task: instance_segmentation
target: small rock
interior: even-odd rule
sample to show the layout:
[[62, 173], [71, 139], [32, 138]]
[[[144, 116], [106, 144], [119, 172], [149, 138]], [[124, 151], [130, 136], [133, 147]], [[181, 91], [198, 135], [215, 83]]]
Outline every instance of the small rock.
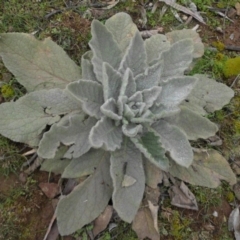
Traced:
[[215, 229], [215, 227], [211, 224], [207, 224], [203, 226], [205, 230], [210, 231], [214, 231]]
[[218, 217], [218, 212], [214, 211], [212, 215], [215, 217]]
[[28, 175], [26, 173], [22, 172], [19, 174], [19, 181], [23, 183], [26, 183], [27, 181], [27, 177]]
[[58, 193], [59, 195], [59, 188], [58, 184], [54, 183], [40, 183], [39, 186], [45, 195], [49, 198], [54, 198]]
[[7, 83], [9, 83], [12, 77], [12, 74], [10, 73], [2, 73], [2, 80]]

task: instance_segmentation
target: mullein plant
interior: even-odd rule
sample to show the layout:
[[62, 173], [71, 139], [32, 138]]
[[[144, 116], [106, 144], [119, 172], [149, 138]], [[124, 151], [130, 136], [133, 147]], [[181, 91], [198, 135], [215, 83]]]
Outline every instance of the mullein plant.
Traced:
[[139, 31], [127, 13], [118, 13], [106, 21], [105, 25], [94, 19], [91, 26], [92, 39], [88, 42], [91, 50], [82, 55], [81, 70], [66, 54], [59, 46], [49, 39], [39, 41], [29, 34], [17, 33], [0, 34], [0, 54], [6, 67], [14, 74], [16, 78], [26, 89], [28, 93], [16, 101], [0, 104], [0, 134], [14, 141], [25, 143], [37, 149], [38, 156], [44, 159], [41, 170], [62, 174], [62, 178], [86, 178], [69, 195], [61, 197], [56, 210], [58, 227], [61, 235], [68, 235], [88, 224], [101, 214], [112, 198], [113, 207], [123, 221], [132, 222], [140, 206], [151, 173], [147, 174], [149, 164], [175, 177], [193, 184], [211, 187], [219, 185], [221, 179], [234, 183], [236, 179], [226, 160], [208, 162], [195, 157], [189, 140], [205, 139], [215, 135], [218, 130], [218, 126], [204, 116], [220, 109], [230, 101], [234, 93], [229, 87], [203, 75], [188, 76], [184, 74], [194, 60], [203, 56], [204, 47], [198, 34], [191, 30], [173, 31], [165, 35], [157, 34], [144, 41]]

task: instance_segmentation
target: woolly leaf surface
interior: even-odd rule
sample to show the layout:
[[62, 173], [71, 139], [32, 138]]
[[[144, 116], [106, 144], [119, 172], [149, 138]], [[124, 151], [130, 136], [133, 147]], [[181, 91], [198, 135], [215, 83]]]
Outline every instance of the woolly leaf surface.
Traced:
[[147, 68], [144, 73], [139, 74], [135, 79], [137, 88], [137, 91], [142, 91], [142, 90], [151, 88], [158, 85], [159, 84], [162, 71], [162, 62], [158, 62], [152, 66]]
[[111, 151], [116, 151], [114, 150], [121, 148], [122, 136], [121, 126], [116, 126], [113, 120], [110, 119], [106, 117], [102, 117], [97, 123], [91, 130], [89, 138], [92, 146], [97, 148], [104, 147], [106, 150]]
[[56, 174], [61, 174], [63, 173], [65, 168], [68, 166], [71, 161], [70, 159], [66, 159], [64, 158], [64, 154], [65, 154], [68, 148], [65, 146], [63, 146], [58, 149], [54, 158], [52, 159], [50, 159], [44, 160], [41, 166], [40, 170], [42, 171], [46, 171], [52, 173], [52, 172]]
[[135, 76], [140, 73], [141, 73], [145, 70], [147, 66], [146, 61], [146, 51], [144, 47], [144, 42], [139, 32], [136, 32], [134, 37], [133, 37], [127, 50], [120, 64], [120, 66], [119, 70], [122, 74], [127, 70], [125, 69], [130, 68], [133, 73], [134, 77]]
[[72, 83], [67, 86], [67, 90], [78, 100], [83, 103], [82, 108], [85, 112], [91, 116], [98, 118], [99, 118], [103, 115], [102, 114], [100, 110], [101, 105], [104, 103], [102, 85], [94, 81], [83, 80], [79, 80], [79, 81]]
[[131, 138], [132, 141], [139, 150], [139, 151], [143, 153], [146, 158], [150, 161], [156, 166], [163, 170], [167, 171], [169, 167], [169, 161], [165, 155], [165, 150], [162, 146], [160, 137], [152, 131], [151, 131], [144, 133], [141, 137]]
[[14, 141], [27, 143], [32, 146], [38, 145], [39, 139], [41, 134], [45, 127], [59, 121], [60, 119], [59, 115], [69, 113], [73, 111], [80, 111], [81, 107], [79, 103], [77, 103], [66, 95], [64, 91], [59, 89], [52, 89], [50, 90], [42, 90], [30, 93], [21, 98], [15, 102], [4, 103], [0, 105], [0, 133]]
[[172, 108], [179, 105], [182, 101], [186, 99], [186, 98], [192, 90], [197, 81], [197, 79], [193, 77], [184, 76], [182, 77], [175, 77], [170, 79], [165, 83], [162, 84], [162, 90], [157, 101], [158, 102], [162, 104], [168, 108]]
[[231, 99], [234, 95], [234, 91], [230, 88], [228, 87], [224, 84], [217, 82], [213, 79], [209, 79], [209, 78], [203, 75], [199, 74], [193, 76], [198, 78], [198, 82], [197, 83], [194, 87], [192, 91], [187, 98], [183, 105], [187, 107], [193, 111], [202, 115], [206, 115], [208, 113], [215, 112], [213, 111], [220, 110], [224, 105], [228, 104]]
[[218, 130], [218, 129], [217, 125], [213, 123], [208, 119], [192, 111], [186, 107], [182, 106], [180, 112], [173, 116], [166, 119], [168, 122], [176, 126], [184, 131], [187, 136], [189, 140], [196, 140], [200, 138], [205, 139], [215, 135]]
[[92, 63], [91, 62], [93, 55], [92, 51], [89, 51], [84, 54], [83, 55], [81, 59], [82, 78], [83, 79], [91, 80], [93, 81], [97, 81], [96, 76], [94, 72]]
[[162, 82], [169, 78], [176, 76], [183, 76], [184, 72], [188, 67], [192, 61], [193, 55], [193, 47], [192, 40], [190, 39], [183, 39], [173, 44], [168, 51], [163, 52], [160, 59], [164, 60], [163, 61], [163, 71], [161, 75], [161, 82]]
[[113, 36], [115, 41], [117, 42], [119, 47], [123, 54], [125, 52], [131, 40], [134, 36], [138, 30], [137, 26], [133, 23], [131, 17], [127, 14], [122, 12], [116, 14], [107, 20], [106, 21], [105, 25], [107, 29], [111, 32]]
[[114, 98], [116, 101], [119, 94], [122, 82], [122, 78], [121, 74], [112, 68], [109, 64], [105, 63], [103, 65], [103, 79], [102, 81], [103, 87], [104, 101], [106, 101], [110, 98]]
[[93, 174], [97, 167], [99, 163], [99, 161], [101, 161], [105, 159], [109, 159], [110, 157], [109, 153], [101, 149], [90, 149], [88, 152], [81, 156], [82, 157], [72, 159], [70, 163], [66, 168], [62, 175], [62, 178], [78, 178], [89, 175]]
[[90, 46], [93, 53], [93, 55], [92, 62], [94, 71], [98, 80], [98, 81], [102, 82], [103, 76], [103, 71], [102, 67], [104, 61], [110, 64], [114, 69], [118, 69], [121, 59], [121, 51], [118, 46], [117, 42], [114, 40], [113, 36], [107, 29], [103, 24], [96, 20], [93, 20], [92, 23], [91, 28], [92, 38], [89, 43]]
[[148, 65], [153, 65], [159, 59], [162, 52], [168, 50], [170, 47], [170, 43], [167, 39], [165, 35], [161, 34], [157, 34], [155, 35], [154, 35], [144, 41], [144, 45], [146, 50], [147, 56], [147, 61]]
[[193, 154], [191, 146], [184, 132], [175, 126], [170, 124], [163, 120], [160, 120], [152, 125], [152, 128], [159, 134], [161, 141], [162, 144], [164, 148], [165, 149], [170, 152], [170, 155], [175, 162], [176, 162], [180, 165], [185, 167], [189, 167], [191, 164], [193, 160]]
[[112, 194], [112, 183], [109, 171], [109, 159], [99, 159], [99, 163], [94, 173], [88, 178], [83, 182], [76, 186], [70, 194], [66, 196], [61, 198], [56, 209], [56, 213], [58, 226], [59, 231], [62, 236], [70, 234], [80, 229], [85, 225], [92, 221], [100, 215], [104, 210], [107, 205]]
[[193, 51], [193, 57], [196, 58], [202, 57], [204, 53], [204, 44], [203, 44], [199, 35], [196, 31], [189, 29], [183, 29], [181, 30], [175, 30], [166, 34], [167, 39], [172, 43], [170, 44], [172, 44], [180, 40], [186, 39], [188, 38], [192, 39], [193, 43], [194, 50]]
[[0, 35], [0, 54], [6, 67], [14, 74], [17, 79], [28, 91], [32, 91], [45, 88], [49, 89], [54, 88], [63, 88], [70, 82], [78, 80], [80, 77], [80, 69], [67, 55], [61, 47], [48, 38], [42, 41], [35, 39], [31, 34], [19, 33], [6, 33]]
[[85, 153], [91, 148], [91, 144], [89, 142], [88, 138], [90, 131], [97, 121], [96, 119], [91, 117], [84, 121], [83, 116], [78, 114], [79, 115], [75, 115], [69, 119], [69, 125], [65, 126], [54, 124], [48, 132], [44, 133], [43, 137], [39, 145], [38, 154], [43, 158], [54, 158], [56, 152], [61, 143], [69, 147], [69, 148], [66, 154], [75, 158], [79, 157]]
[[219, 186], [222, 180], [228, 181], [232, 185], [236, 183], [236, 179], [235, 175], [229, 165], [229, 164], [225, 158], [215, 150], [211, 149], [202, 152], [199, 148], [199, 152], [194, 153], [194, 160], [192, 165], [188, 168], [180, 166], [174, 162], [172, 162], [172, 166], [169, 171], [171, 175], [191, 184], [206, 187], [215, 188]]
[[[137, 148], [133, 145], [129, 139], [126, 139], [126, 142], [122, 146], [122, 148], [113, 152], [110, 159], [111, 164], [110, 171], [113, 182], [114, 190], [112, 198], [113, 202], [113, 206], [122, 220], [130, 223], [134, 218], [141, 203], [145, 187], [145, 177], [142, 162], [141, 154]], [[123, 187], [123, 183], [125, 176], [129, 176], [137, 181], [131, 185], [127, 187]]]
[[101, 109], [102, 113], [106, 116], [114, 120], [121, 120], [122, 118], [123, 117], [118, 115], [118, 111], [116, 101], [112, 98], [109, 99], [102, 105], [100, 109]]

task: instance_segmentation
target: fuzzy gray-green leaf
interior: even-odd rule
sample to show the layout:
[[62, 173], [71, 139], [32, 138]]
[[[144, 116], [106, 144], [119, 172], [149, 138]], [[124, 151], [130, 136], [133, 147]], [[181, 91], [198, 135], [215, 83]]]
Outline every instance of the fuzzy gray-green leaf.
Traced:
[[89, 51], [84, 54], [83, 55], [81, 59], [82, 76], [82, 79], [92, 80], [93, 81], [97, 81], [96, 76], [94, 72], [92, 63], [91, 62], [93, 55], [92, 51]]
[[170, 155], [174, 161], [178, 163], [180, 165], [185, 167], [189, 167], [191, 164], [193, 160], [193, 154], [191, 146], [184, 132], [175, 126], [170, 124], [163, 120], [160, 120], [152, 125], [152, 128], [159, 134], [160, 138], [160, 140], [164, 148], [165, 149], [170, 152]]
[[[114, 210], [115, 209], [120, 217], [125, 221], [130, 223], [134, 218], [141, 203], [145, 187], [145, 177], [142, 162], [141, 154], [135, 146], [131, 143], [129, 139], [125, 139], [126, 141], [119, 150], [113, 152], [110, 159], [111, 163], [110, 171], [113, 182], [114, 187], [113, 198], [112, 196]], [[131, 177], [133, 181], [134, 180], [130, 186], [126, 187], [125, 186], [126, 183], [122, 182], [127, 179], [125, 176]]]
[[144, 156], [156, 166], [165, 171], [169, 170], [169, 161], [165, 155], [165, 150], [162, 146], [160, 137], [152, 131], [147, 131], [149, 132], [144, 133], [141, 137], [131, 138], [132, 141], [139, 150], [140, 151], [144, 154]]
[[162, 104], [168, 108], [171, 108], [177, 106], [184, 100], [185, 100], [194, 87], [197, 81], [197, 78], [192, 77], [188, 76], [185, 76], [181, 77], [174, 77], [170, 79], [162, 84], [161, 83], [162, 89], [162, 90], [157, 101], [158, 102]]
[[41, 166], [40, 170], [42, 171], [46, 171], [52, 173], [58, 174], [62, 174], [63, 173], [65, 168], [68, 166], [71, 161], [70, 159], [66, 159], [64, 158], [64, 154], [65, 154], [68, 148], [69, 147], [63, 146], [57, 150], [56, 155], [53, 159], [50, 159], [44, 160]]
[[141, 73], [145, 70], [147, 66], [146, 61], [146, 51], [144, 47], [144, 42], [139, 32], [137, 32], [131, 41], [131, 42], [121, 62], [119, 70], [122, 74], [126, 71], [127, 68], [130, 68], [133, 73], [134, 77], [135, 76], [140, 73]]
[[107, 63], [103, 63], [103, 79], [102, 81], [103, 87], [104, 101], [106, 101], [110, 98], [114, 98], [116, 101], [119, 94], [122, 82], [122, 77], [120, 73], [115, 70]]
[[185, 71], [189, 66], [192, 61], [193, 57], [193, 44], [191, 39], [183, 39], [173, 44], [168, 51], [163, 52], [160, 59], [164, 60], [163, 61], [163, 71], [161, 75], [161, 82], [162, 82], [169, 78], [177, 76], [183, 76]]
[[99, 159], [99, 163], [96, 170], [90, 177], [73, 189], [73, 190], [70, 194], [66, 196], [61, 198], [56, 209], [57, 222], [59, 231], [62, 236], [71, 234], [76, 231], [80, 229], [85, 225], [92, 221], [100, 215], [104, 210], [107, 205], [112, 194], [112, 183], [109, 171], [109, 159]]
[[189, 29], [183, 29], [181, 30], [175, 30], [166, 34], [167, 39], [172, 43], [170, 44], [172, 44], [183, 39], [190, 38], [192, 39], [194, 48], [193, 55], [194, 58], [198, 58], [202, 56], [204, 53], [204, 44], [203, 44], [199, 35], [196, 31]]
[[31, 93], [21, 98], [15, 102], [4, 103], [0, 105], [0, 133], [14, 141], [27, 143], [32, 146], [38, 145], [42, 132], [47, 125], [51, 125], [54, 123], [59, 121], [60, 119], [59, 115], [81, 110], [81, 105], [67, 96], [63, 90], [57, 89], [53, 89], [49, 90], [42, 90]]
[[61, 47], [48, 38], [43, 41], [40, 41], [34, 38], [31, 34], [19, 33], [6, 33], [0, 35], [0, 54], [6, 67], [12, 72], [20, 83], [29, 91], [34, 91], [35, 89], [52, 88], [63, 88], [70, 82], [78, 80], [80, 77], [80, 69], [66, 54]]
[[126, 50], [131, 40], [134, 36], [138, 30], [137, 27], [132, 21], [131, 17], [127, 14], [123, 12], [116, 14], [107, 20], [105, 24], [106, 28], [111, 32], [114, 38], [123, 54]]
[[79, 80], [79, 81], [72, 83], [67, 86], [67, 90], [78, 100], [83, 103], [82, 107], [84, 111], [85, 112], [91, 116], [98, 118], [99, 118], [103, 115], [102, 114], [100, 110], [101, 105], [104, 103], [102, 85], [94, 81], [83, 80]]
[[137, 88], [137, 91], [142, 91], [142, 90], [151, 88], [155, 86], [158, 86], [162, 72], [162, 62], [160, 61], [152, 66], [147, 68], [144, 73], [139, 74], [135, 79], [136, 84]]
[[121, 126], [116, 126], [113, 120], [110, 119], [106, 117], [103, 117], [103, 118], [99, 120], [95, 126], [92, 129], [89, 136], [89, 139], [92, 146], [98, 148], [104, 147], [105, 149], [109, 151], [113, 151], [120, 148], [121, 147], [122, 139], [122, 135]]
[[217, 82], [213, 79], [208, 78], [205, 75], [197, 74], [193, 76], [199, 79], [198, 80], [198, 81], [194, 88], [183, 104], [183, 105], [187, 107], [193, 111], [199, 114], [204, 115], [221, 109], [224, 105], [228, 104], [231, 99], [234, 95], [234, 91], [230, 88], [225, 85], [225, 84]]
[[167, 39], [165, 35], [161, 34], [156, 34], [145, 40], [144, 43], [147, 55], [147, 61], [148, 65], [152, 65], [159, 59], [162, 52], [168, 50], [170, 47], [170, 43]]
[[196, 140], [200, 138], [205, 139], [215, 135], [218, 130], [218, 129], [217, 125], [213, 123], [208, 119], [187, 108], [187, 107], [182, 106], [180, 112], [173, 116], [166, 119], [168, 122], [174, 125], [183, 130], [186, 134], [189, 140]]
[[103, 24], [96, 20], [93, 20], [92, 23], [91, 31], [92, 35], [92, 39], [90, 40], [89, 44], [93, 53], [93, 55], [92, 62], [94, 71], [98, 80], [98, 81], [102, 82], [103, 76], [103, 72], [102, 65], [103, 67], [103, 62], [106, 62], [110, 64], [113, 68], [117, 70], [119, 66], [121, 59], [121, 55], [122, 53], [118, 46], [117, 42], [114, 40], [113, 36], [107, 29]]
[[191, 184], [206, 187], [215, 188], [219, 186], [221, 182], [220, 180], [224, 180], [229, 182], [232, 185], [236, 183], [236, 178], [229, 165], [229, 164], [225, 158], [215, 150], [211, 149], [202, 152], [200, 148], [199, 151], [194, 154], [194, 160], [192, 165], [188, 168], [182, 167], [172, 161], [172, 166], [169, 171], [173, 176]]
[[70, 163], [66, 168], [62, 175], [62, 178], [78, 178], [92, 174], [93, 174], [97, 167], [99, 163], [99, 161], [101, 161], [105, 159], [110, 159], [110, 157], [109, 153], [101, 149], [92, 149], [80, 157], [72, 159]]
[[57, 150], [61, 143], [69, 147], [67, 154], [75, 158], [79, 157], [85, 153], [91, 148], [91, 144], [89, 142], [88, 138], [91, 128], [96, 124], [97, 120], [94, 118], [89, 117], [88, 119], [84, 121], [82, 115], [77, 114], [69, 119], [69, 124], [66, 126], [62, 126], [57, 124], [53, 125], [49, 131], [44, 134], [42, 139], [39, 145], [38, 154], [43, 158], [53, 158]]

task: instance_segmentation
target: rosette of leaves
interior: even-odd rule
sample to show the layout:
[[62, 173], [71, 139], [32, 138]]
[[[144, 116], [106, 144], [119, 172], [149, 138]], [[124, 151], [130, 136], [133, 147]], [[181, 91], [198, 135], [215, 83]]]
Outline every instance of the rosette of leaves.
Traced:
[[189, 140], [212, 137], [218, 131], [218, 127], [204, 116], [209, 113], [222, 108], [233, 96], [233, 91], [225, 85], [203, 75], [185, 76], [185, 72], [193, 61], [203, 55], [204, 47], [197, 33], [191, 30], [174, 31], [164, 35], [158, 34], [144, 41], [135, 25], [127, 13], [118, 13], [106, 21], [105, 25], [96, 20], [92, 22], [92, 38], [89, 44], [91, 50], [83, 55], [81, 61], [81, 74], [77, 65], [69, 59], [63, 50], [49, 39], [41, 42], [29, 35], [17, 33], [0, 34], [0, 54], [5, 64], [29, 93], [14, 102], [0, 104], [0, 133], [14, 141], [26, 143], [38, 149], [38, 155], [45, 160], [41, 169], [62, 174], [62, 178], [76, 178], [87, 177], [70, 194], [61, 198], [56, 211], [59, 230], [62, 235], [67, 235], [79, 229], [99, 216], [112, 198], [114, 208], [122, 220], [132, 222], [140, 206], [144, 193], [145, 186], [151, 177], [149, 173], [149, 164], [191, 183], [212, 187], [211, 177], [218, 178], [219, 185], [221, 179], [234, 183], [235, 177], [226, 161], [222, 161], [224, 171], [215, 165], [202, 164], [200, 159], [195, 159]]

